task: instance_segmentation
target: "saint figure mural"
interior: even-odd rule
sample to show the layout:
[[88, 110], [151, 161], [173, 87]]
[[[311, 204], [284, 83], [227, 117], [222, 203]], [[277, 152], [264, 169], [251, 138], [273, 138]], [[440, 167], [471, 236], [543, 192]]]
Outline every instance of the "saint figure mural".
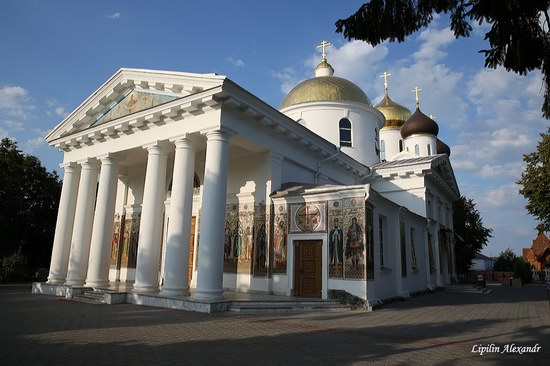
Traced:
[[245, 241], [246, 243], [244, 252], [244, 256], [246, 260], [250, 260], [252, 255], [253, 238], [253, 234], [252, 230], [250, 226], [247, 226], [245, 233], [246, 240]]
[[274, 259], [276, 268], [286, 268], [286, 248], [287, 250], [286, 239], [285, 224], [284, 220], [280, 220], [277, 225], [275, 229], [274, 238]]
[[224, 259], [226, 260], [230, 258], [231, 256], [231, 230], [229, 227], [229, 223], [230, 222], [226, 221], [224, 232]]
[[241, 256], [242, 248], [243, 234], [243, 230], [241, 226], [240, 225], [240, 221], [237, 221], [237, 225], [233, 231], [234, 236], [233, 237], [233, 257], [237, 259]]
[[258, 235], [256, 241], [256, 267], [258, 268], [262, 268], [262, 270], [265, 266], [266, 252], [266, 228], [265, 224], [262, 224], [258, 233]]
[[337, 217], [333, 221], [333, 227], [329, 234], [329, 256], [331, 265], [337, 265], [342, 264], [343, 260], [343, 234], [342, 230], [339, 226], [339, 221]]
[[364, 247], [363, 242], [363, 234], [362, 230], [360, 226], [357, 222], [357, 217], [352, 217], [352, 223], [347, 231], [346, 252], [346, 258], [351, 258], [351, 267], [361, 271], [360, 264], [361, 260], [363, 257], [363, 251]]

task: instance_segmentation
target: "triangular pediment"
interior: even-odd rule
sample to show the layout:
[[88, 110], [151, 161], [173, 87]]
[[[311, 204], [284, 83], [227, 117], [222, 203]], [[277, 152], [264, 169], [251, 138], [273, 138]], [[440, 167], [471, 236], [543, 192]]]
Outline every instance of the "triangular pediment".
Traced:
[[89, 128], [108, 123], [132, 114], [156, 107], [166, 103], [222, 85], [226, 77], [214, 74], [199, 74], [136, 69], [120, 69], [61, 122], [46, 138], [48, 144], [57, 139], [73, 135]]
[[122, 117], [154, 107], [176, 99], [179, 97], [175, 95], [154, 93], [134, 90], [128, 90], [128, 92], [122, 96], [120, 100], [115, 102], [104, 112], [99, 115], [96, 119], [96, 121], [91, 124], [90, 127], [96, 126], [116, 119]]

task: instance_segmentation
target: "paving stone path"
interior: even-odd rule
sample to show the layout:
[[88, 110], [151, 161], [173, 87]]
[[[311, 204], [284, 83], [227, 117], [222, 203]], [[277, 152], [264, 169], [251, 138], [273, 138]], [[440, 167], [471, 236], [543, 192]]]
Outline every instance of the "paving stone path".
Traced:
[[[292, 314], [256, 315], [204, 314], [123, 304], [119, 305], [91, 305], [48, 296], [30, 294], [30, 285], [1, 285], [0, 290], [0, 365], [171, 365], [428, 365], [527, 365], [548, 364], [550, 357], [550, 309], [545, 287], [526, 287], [522, 288], [494, 287], [493, 294], [441, 293], [421, 296], [402, 302], [393, 303], [373, 312], [321, 312]], [[513, 343], [517, 346], [541, 346], [539, 353], [487, 353], [482, 355], [471, 350], [476, 345], [500, 347], [501, 352], [506, 345]]]

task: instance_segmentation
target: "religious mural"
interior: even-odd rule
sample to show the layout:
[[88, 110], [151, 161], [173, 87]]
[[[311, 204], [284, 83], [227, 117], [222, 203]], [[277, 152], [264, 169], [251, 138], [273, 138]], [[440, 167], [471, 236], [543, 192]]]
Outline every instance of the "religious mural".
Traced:
[[134, 268], [136, 267], [139, 230], [141, 212], [135, 212], [127, 215], [124, 224], [124, 229], [122, 242], [121, 261], [121, 267]]
[[159, 94], [155, 94], [134, 90], [123, 97], [120, 101], [102, 115], [93, 125], [105, 123], [124, 116], [157, 106], [164, 103], [177, 99], [177, 96]]
[[123, 236], [123, 231], [121, 230], [125, 225], [125, 216], [117, 214], [114, 221], [112, 238], [111, 245], [110, 265], [116, 269], [120, 269], [121, 261], [122, 247], [122, 243], [121, 236]]
[[344, 267], [344, 278], [365, 279], [365, 231], [364, 227], [365, 223], [364, 216], [365, 218], [364, 200], [360, 197], [355, 198], [347, 198], [343, 200], [344, 212], [343, 224], [345, 245], [344, 254], [345, 258]]
[[224, 231], [224, 272], [229, 273], [240, 273], [251, 274], [253, 265], [252, 257], [254, 238], [254, 205], [250, 203], [242, 204], [230, 204], [226, 205], [226, 217]]
[[286, 273], [287, 261], [287, 231], [288, 217], [286, 205], [274, 205], [273, 238], [273, 252], [272, 273]]
[[268, 231], [266, 225], [266, 206], [261, 204], [260, 204], [255, 207], [255, 218], [253, 236], [253, 243], [255, 244], [253, 250], [253, 270], [254, 276], [262, 277], [267, 275], [268, 243]]
[[290, 231], [292, 233], [301, 233], [322, 232], [326, 231], [326, 202], [309, 202], [304, 204], [290, 204], [290, 211], [291, 216]]
[[343, 239], [342, 218], [342, 200], [336, 200], [328, 202], [328, 220], [330, 227], [329, 235], [328, 256], [328, 273], [330, 278], [342, 278], [344, 273], [343, 269], [344, 263], [343, 249], [344, 245]]

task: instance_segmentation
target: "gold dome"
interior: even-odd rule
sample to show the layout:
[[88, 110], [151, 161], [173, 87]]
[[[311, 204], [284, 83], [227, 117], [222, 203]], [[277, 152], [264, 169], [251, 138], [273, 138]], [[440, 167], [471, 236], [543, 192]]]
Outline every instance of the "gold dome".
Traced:
[[327, 101], [336, 101], [355, 102], [365, 104], [372, 106], [371, 102], [363, 91], [355, 84], [345, 79], [333, 76], [316, 76], [302, 82], [292, 89], [283, 100], [279, 109], [283, 109], [290, 106], [308, 102]]
[[409, 109], [403, 106], [398, 104], [391, 99], [386, 92], [384, 97], [381, 102], [374, 107], [383, 114], [386, 118], [386, 122], [383, 128], [399, 128], [410, 118], [412, 114]]

